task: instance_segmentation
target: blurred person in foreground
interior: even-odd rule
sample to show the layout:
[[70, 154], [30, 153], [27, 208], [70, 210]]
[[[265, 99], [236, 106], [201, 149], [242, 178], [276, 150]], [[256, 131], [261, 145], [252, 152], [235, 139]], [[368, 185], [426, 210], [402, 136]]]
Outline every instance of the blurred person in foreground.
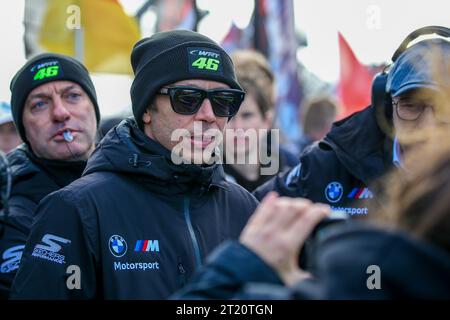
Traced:
[[[313, 204], [309, 200], [278, 197], [273, 192], [267, 195], [241, 234], [239, 242], [227, 242], [209, 256], [206, 264], [185, 288], [171, 298], [178, 299], [301, 299], [450, 299], [450, 201], [450, 143], [447, 138], [450, 133], [448, 129], [434, 136], [434, 142], [419, 147], [409, 153], [404, 160], [410, 170], [407, 174], [398, 169], [384, 182], [390, 196], [387, 208], [370, 221], [351, 220], [346, 224], [341, 224], [322, 230], [317, 230], [319, 222], [331, 213], [327, 205]], [[318, 238], [314, 255], [316, 267], [314, 274], [298, 268], [300, 250], [312, 232], [324, 234]], [[426, 162], [422, 161], [424, 153], [428, 155]]]

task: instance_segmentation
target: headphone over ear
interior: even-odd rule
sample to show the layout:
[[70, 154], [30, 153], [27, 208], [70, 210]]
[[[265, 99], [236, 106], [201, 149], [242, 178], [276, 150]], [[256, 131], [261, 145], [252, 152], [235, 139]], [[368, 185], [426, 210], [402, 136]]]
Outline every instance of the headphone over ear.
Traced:
[[[392, 119], [393, 112], [391, 95], [385, 90], [387, 89], [388, 67], [386, 67], [382, 72], [377, 74], [372, 83], [372, 105], [377, 111], [377, 116], [382, 117], [388, 120]], [[409, 44], [414, 40], [420, 36], [425, 35], [437, 34], [444, 37], [450, 37], [450, 29], [442, 26], [427, 26], [418, 29], [409, 34], [402, 42], [392, 57], [392, 63], [394, 64], [402, 53], [406, 51]]]

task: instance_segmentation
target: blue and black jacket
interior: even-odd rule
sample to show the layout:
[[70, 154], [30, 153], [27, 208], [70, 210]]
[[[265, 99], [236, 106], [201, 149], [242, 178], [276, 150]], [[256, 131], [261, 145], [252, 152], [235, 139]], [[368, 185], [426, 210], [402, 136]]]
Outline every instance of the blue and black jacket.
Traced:
[[257, 200], [240, 186], [225, 181], [222, 166], [175, 165], [170, 159], [170, 152], [144, 134], [132, 119], [127, 119], [110, 131], [100, 143], [89, 160], [82, 178], [47, 197], [40, 203], [30, 237], [25, 249], [21, 265], [13, 285], [11, 298], [28, 299], [90, 299], [94, 298], [117, 299], [164, 299], [183, 286], [214, 248], [227, 239], [236, 239], [257, 205]]
[[345, 211], [351, 216], [366, 216], [369, 212], [374, 200], [381, 196], [378, 187], [372, 185], [392, 167], [392, 150], [393, 142], [381, 129], [376, 119], [374, 107], [370, 106], [365, 109], [333, 124], [332, 129], [323, 140], [309, 147], [302, 153], [299, 164], [291, 170], [272, 179], [254, 191], [256, 198], [260, 200], [270, 191], [275, 191], [284, 196], [308, 198], [314, 202], [319, 202], [329, 204], [333, 210]]
[[21, 257], [27, 240], [38, 203], [47, 195], [67, 185], [76, 179], [80, 177], [86, 165], [85, 161], [66, 162], [64, 161], [48, 160], [37, 158], [27, 145], [23, 144], [8, 154], [8, 162], [10, 166], [12, 178], [12, 185], [10, 197], [8, 200], [9, 208], [9, 215], [5, 218], [4, 209], [0, 213], [0, 223], [4, 229], [4, 233], [0, 239], [0, 299], [6, 299], [8, 295], [15, 275], [19, 267]]

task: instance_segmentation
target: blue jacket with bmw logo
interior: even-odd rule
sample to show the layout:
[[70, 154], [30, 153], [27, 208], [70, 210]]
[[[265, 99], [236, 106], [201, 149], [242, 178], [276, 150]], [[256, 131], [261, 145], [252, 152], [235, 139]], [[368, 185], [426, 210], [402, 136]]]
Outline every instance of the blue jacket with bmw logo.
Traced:
[[186, 165], [174, 165], [170, 160], [170, 152], [144, 134], [132, 119], [127, 119], [106, 135], [89, 160], [82, 178], [47, 197], [40, 203], [30, 237], [25, 249], [21, 265], [13, 285], [11, 298], [26, 299], [164, 299], [184, 285], [209, 252], [226, 239], [236, 239], [257, 205], [257, 200], [240, 186], [225, 181], [221, 165], [206, 166]]
[[308, 148], [302, 153], [299, 164], [291, 170], [272, 179], [254, 191], [256, 198], [260, 200], [270, 191], [276, 191], [281, 195], [293, 197], [304, 197], [316, 202], [329, 204], [333, 210], [344, 211], [352, 217], [360, 217], [368, 214], [373, 200], [383, 195], [377, 188], [377, 184], [372, 184], [392, 167], [392, 150], [393, 142], [381, 129], [378, 125], [374, 107], [370, 106], [365, 109], [333, 124], [332, 129], [324, 139]]

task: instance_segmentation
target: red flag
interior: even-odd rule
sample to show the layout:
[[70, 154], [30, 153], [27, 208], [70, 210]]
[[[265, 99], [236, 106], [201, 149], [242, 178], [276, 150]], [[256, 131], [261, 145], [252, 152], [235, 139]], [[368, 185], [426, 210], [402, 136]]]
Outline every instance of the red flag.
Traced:
[[373, 75], [368, 69], [368, 68], [360, 63], [346, 40], [341, 33], [338, 33], [339, 41], [340, 65], [340, 79], [338, 87], [338, 94], [342, 108], [339, 118], [341, 119], [357, 111], [361, 110], [370, 104], [371, 98], [371, 87]]

